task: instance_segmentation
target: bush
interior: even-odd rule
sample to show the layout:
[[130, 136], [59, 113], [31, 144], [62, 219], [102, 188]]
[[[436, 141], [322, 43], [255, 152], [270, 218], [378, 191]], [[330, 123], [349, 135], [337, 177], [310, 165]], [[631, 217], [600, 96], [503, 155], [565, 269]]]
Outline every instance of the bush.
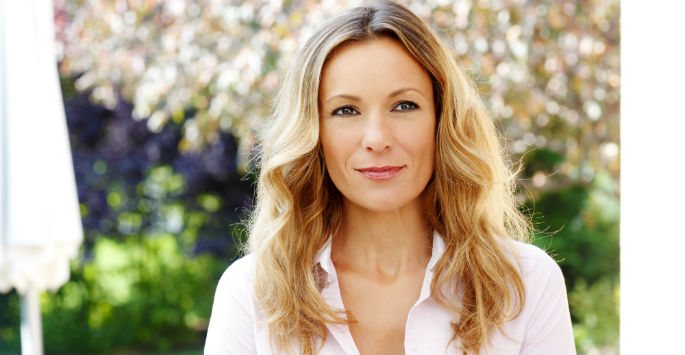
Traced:
[[229, 261], [221, 261], [207, 254], [190, 258], [172, 235], [160, 235], [143, 238], [130, 237], [120, 241], [105, 237], [97, 238], [93, 251], [93, 259], [81, 267], [75, 265], [72, 269], [72, 280], [61, 288], [57, 294], [43, 294], [43, 313], [45, 348], [48, 353], [100, 353], [117, 349], [141, 349], [164, 351], [202, 344], [211, 309], [215, 284]]
[[576, 346], [579, 354], [597, 354], [610, 355], [619, 353], [619, 330], [617, 326], [619, 322], [620, 287], [616, 281], [609, 278], [603, 278], [589, 286], [584, 280], [578, 281], [569, 296], [570, 306], [573, 310], [577, 320], [573, 327], [576, 340]]

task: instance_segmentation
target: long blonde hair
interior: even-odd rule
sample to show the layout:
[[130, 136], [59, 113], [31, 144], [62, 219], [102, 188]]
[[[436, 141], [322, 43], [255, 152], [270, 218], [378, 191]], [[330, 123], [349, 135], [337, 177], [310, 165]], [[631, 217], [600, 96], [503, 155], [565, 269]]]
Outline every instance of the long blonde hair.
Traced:
[[333, 50], [348, 41], [362, 41], [384, 36], [395, 38], [426, 69], [433, 81], [437, 117], [435, 171], [423, 195], [429, 222], [445, 241], [446, 250], [436, 266], [431, 288], [433, 297], [446, 308], [455, 312], [454, 340], [459, 339], [464, 350], [477, 352], [488, 343], [489, 332], [520, 313], [525, 300], [523, 283], [503, 241], [528, 238], [528, 223], [518, 210], [514, 200], [515, 176], [509, 168], [494, 125], [473, 85], [461, 70], [447, 48], [421, 19], [402, 6], [392, 2], [383, 1], [349, 10], [325, 22], [305, 44], [283, 83], [262, 140], [256, 206], [250, 223], [249, 248], [258, 257], [254, 288], [256, 298], [267, 319], [272, 337], [284, 350], [296, 343], [298, 353], [313, 354], [326, 338], [326, 323], [347, 323], [347, 318], [330, 307], [323, 298], [315, 257], [327, 240], [341, 225], [341, 196], [327, 175], [319, 141], [318, 95], [322, 68]]

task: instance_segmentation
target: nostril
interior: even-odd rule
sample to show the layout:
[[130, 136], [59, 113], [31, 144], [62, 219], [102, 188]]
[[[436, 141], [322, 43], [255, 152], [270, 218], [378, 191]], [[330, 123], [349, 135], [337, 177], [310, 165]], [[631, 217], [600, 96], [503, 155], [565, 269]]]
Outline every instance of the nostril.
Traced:
[[378, 151], [378, 152], [390, 149], [390, 145], [388, 144], [380, 144], [376, 145], [367, 145], [365, 146], [365, 150], [368, 152]]

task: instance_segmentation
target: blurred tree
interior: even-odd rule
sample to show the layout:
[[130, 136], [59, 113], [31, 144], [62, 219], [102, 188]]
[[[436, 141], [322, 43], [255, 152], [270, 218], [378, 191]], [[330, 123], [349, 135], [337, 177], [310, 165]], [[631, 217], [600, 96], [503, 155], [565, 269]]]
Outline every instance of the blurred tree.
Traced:
[[[112, 110], [89, 101], [86, 93], [64, 98], [76, 175], [78, 192], [86, 235], [86, 256], [98, 234], [121, 236], [165, 232], [176, 234], [197, 252], [210, 252], [218, 256], [231, 256], [233, 244], [225, 238], [231, 227], [239, 222], [243, 212], [249, 208], [252, 194], [251, 182], [243, 179], [237, 168], [237, 141], [232, 134], [221, 132], [217, 141], [198, 151], [180, 152], [179, 145], [181, 140], [180, 125], [170, 122], [158, 133], [150, 132], [144, 122], [133, 118], [131, 106], [122, 98]], [[73, 92], [69, 88], [72, 81], [65, 78], [63, 84], [65, 92]]]
[[[66, 75], [80, 74], [75, 86], [80, 90], [92, 89], [91, 97], [113, 110], [120, 96], [133, 103], [134, 117], [145, 119], [152, 131], [160, 131], [167, 121], [182, 123], [182, 150], [197, 148], [219, 139], [218, 131], [231, 129], [241, 140], [242, 153], [253, 144], [252, 133], [268, 114], [270, 102], [286, 69], [292, 62], [296, 50], [322, 20], [360, 1], [324, 2], [209, 1], [93, 1], [59, 0], [59, 13], [63, 19], [59, 39], [62, 56], [61, 70]], [[616, 179], [618, 175], [619, 44], [618, 1], [522, 1], [518, 0], [482, 1], [463, 0], [455, 2], [434, 0], [430, 1], [401, 1], [424, 18], [451, 47], [479, 86], [488, 106], [506, 134], [512, 152], [521, 154], [532, 148], [545, 148], [567, 157], [555, 176], [590, 181], [597, 171], [606, 170]], [[188, 108], [195, 110], [192, 118], [186, 115]], [[554, 179], [536, 180], [542, 185]]]

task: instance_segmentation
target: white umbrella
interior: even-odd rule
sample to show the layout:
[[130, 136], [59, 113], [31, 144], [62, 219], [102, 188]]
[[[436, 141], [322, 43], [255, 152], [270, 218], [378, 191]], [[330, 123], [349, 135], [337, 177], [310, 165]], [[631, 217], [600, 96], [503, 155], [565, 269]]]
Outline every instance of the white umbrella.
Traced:
[[21, 296], [21, 334], [23, 354], [42, 354], [42, 334], [40, 318], [39, 295], [44, 290], [55, 290], [69, 280], [69, 260], [76, 255], [83, 237], [67, 129], [56, 65], [53, 9], [51, 0], [0, 0], [0, 292], [8, 292], [14, 287]]

